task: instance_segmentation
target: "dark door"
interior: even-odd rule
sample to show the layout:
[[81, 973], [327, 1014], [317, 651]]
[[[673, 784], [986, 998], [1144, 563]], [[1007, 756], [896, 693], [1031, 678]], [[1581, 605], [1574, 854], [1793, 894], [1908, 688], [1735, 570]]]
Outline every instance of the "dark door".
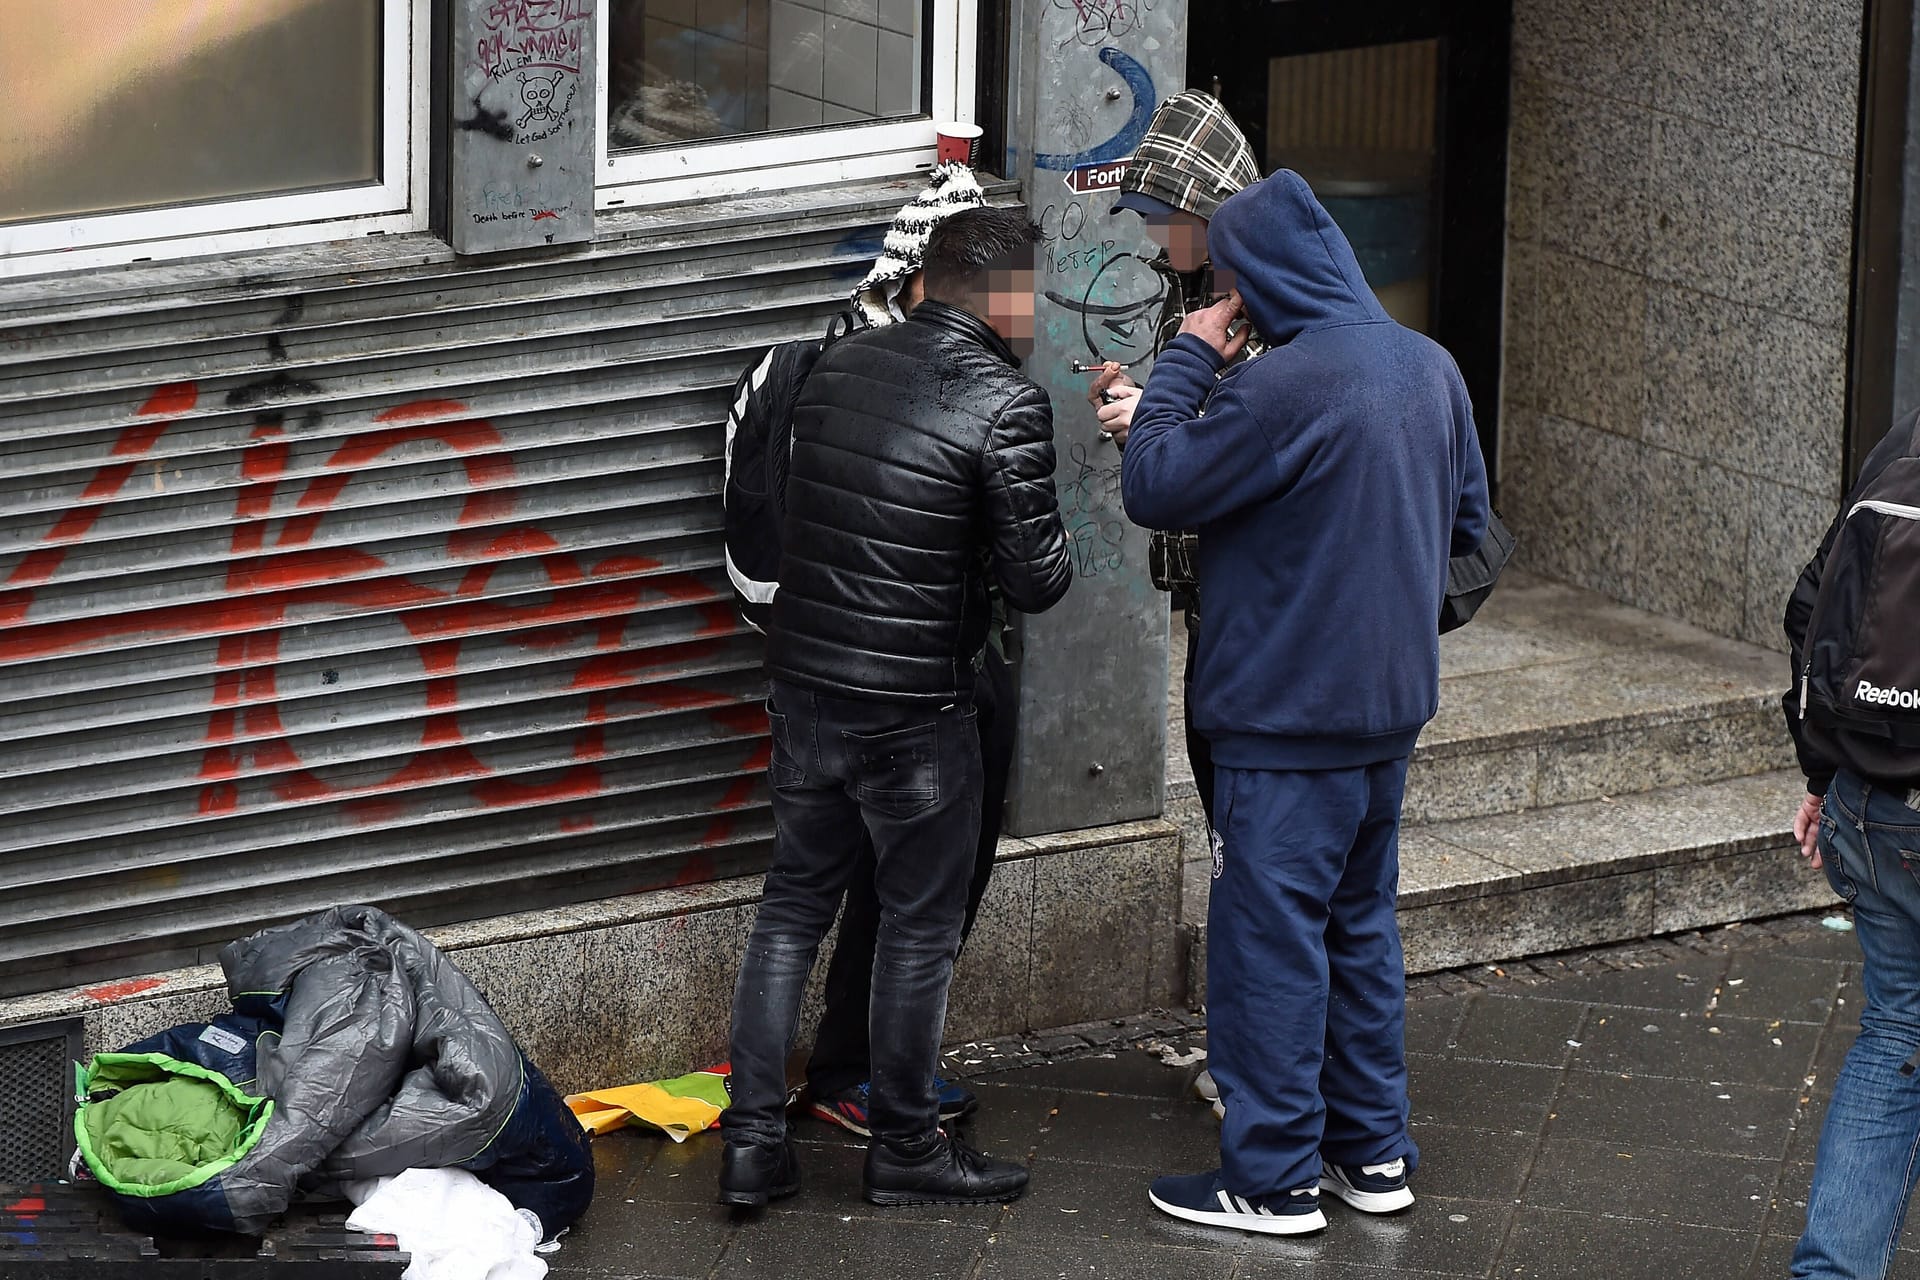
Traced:
[[1370, 283], [1394, 318], [1433, 337], [1452, 352], [1469, 386], [1491, 475], [1494, 471], [1503, 317], [1511, 0], [1198, 0], [1189, 7], [1189, 85], [1218, 95], [1248, 137], [1266, 172], [1288, 167], [1304, 175], [1352, 242]]

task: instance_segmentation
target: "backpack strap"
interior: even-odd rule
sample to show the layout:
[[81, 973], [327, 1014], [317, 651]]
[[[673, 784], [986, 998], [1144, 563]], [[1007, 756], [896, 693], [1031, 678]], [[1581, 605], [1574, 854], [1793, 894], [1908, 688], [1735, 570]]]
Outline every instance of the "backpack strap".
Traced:
[[844, 310], [834, 314], [829, 320], [826, 331], [821, 341], [819, 350], [823, 352], [840, 339], [850, 335], [858, 327], [853, 310]]

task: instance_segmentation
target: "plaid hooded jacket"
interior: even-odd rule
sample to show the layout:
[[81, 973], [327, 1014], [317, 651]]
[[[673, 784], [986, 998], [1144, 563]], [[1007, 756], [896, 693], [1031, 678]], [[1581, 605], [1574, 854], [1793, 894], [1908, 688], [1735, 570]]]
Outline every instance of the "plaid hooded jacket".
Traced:
[[[1187, 90], [1168, 99], [1157, 109], [1120, 182], [1121, 192], [1142, 194], [1208, 220], [1228, 197], [1260, 180], [1261, 173], [1249, 143], [1221, 104], [1209, 95]], [[1152, 265], [1168, 281], [1168, 294], [1156, 331], [1155, 354], [1177, 333], [1190, 305], [1186, 287], [1161, 254]], [[1210, 271], [1198, 282], [1202, 296], [1211, 293]]]
[[[1121, 192], [1144, 194], [1209, 221], [1225, 199], [1260, 180], [1259, 166], [1248, 142], [1223, 106], [1209, 94], [1185, 90], [1159, 106], [1120, 181]], [[1154, 531], [1150, 556], [1156, 585], [1173, 592], [1186, 613], [1189, 627], [1196, 625], [1199, 607], [1194, 534]], [[1210, 267], [1189, 278], [1175, 271], [1163, 251], [1150, 265], [1167, 283], [1167, 294], [1155, 330], [1154, 352], [1157, 356], [1179, 331], [1191, 303], [1204, 304], [1214, 292]], [[1248, 343], [1248, 356], [1262, 349], [1256, 338]]]
[[1249, 144], [1219, 101], [1199, 91], [1186, 91], [1170, 98], [1157, 109], [1120, 182], [1121, 192], [1147, 195], [1209, 220], [1225, 199], [1260, 179], [1259, 167]]

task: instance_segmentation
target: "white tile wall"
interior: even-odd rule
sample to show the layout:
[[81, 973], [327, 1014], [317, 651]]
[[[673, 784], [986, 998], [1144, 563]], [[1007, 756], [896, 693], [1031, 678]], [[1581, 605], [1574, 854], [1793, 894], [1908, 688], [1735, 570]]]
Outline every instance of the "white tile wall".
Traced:
[[919, 104], [916, 88], [919, 77], [920, 60], [917, 56], [915, 43], [911, 36], [881, 29], [877, 41], [878, 77], [876, 108], [881, 116], [907, 115], [917, 111]]
[[859, 113], [855, 118], [871, 118], [875, 113], [879, 70], [877, 48], [878, 28], [871, 23], [828, 17], [825, 22], [825, 89], [823, 95], [829, 102]]
[[773, 86], [769, 91], [769, 128], [775, 130], [819, 126], [823, 121], [823, 101], [816, 97], [795, 94]]
[[[918, 87], [920, 60], [914, 37], [920, 26], [921, 0], [772, 0], [770, 83], [776, 92], [770, 106], [769, 128], [800, 127], [915, 114], [919, 109]], [[796, 95], [818, 99], [818, 113], [809, 112], [792, 100]]]
[[919, 0], [879, 0], [877, 23], [885, 29], [910, 35], [916, 33], [922, 8]]
[[769, 83], [772, 88], [819, 99], [824, 97], [825, 67], [824, 16], [819, 10], [786, 0], [773, 0], [770, 21]]

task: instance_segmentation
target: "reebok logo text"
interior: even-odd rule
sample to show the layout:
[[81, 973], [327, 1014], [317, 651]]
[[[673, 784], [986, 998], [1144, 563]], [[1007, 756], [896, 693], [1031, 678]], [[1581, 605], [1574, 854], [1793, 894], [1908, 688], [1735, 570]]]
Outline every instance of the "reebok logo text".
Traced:
[[1907, 709], [1920, 709], [1920, 690], [1906, 690], [1877, 686], [1866, 680], [1861, 680], [1856, 688], [1855, 701], [1865, 703]]

